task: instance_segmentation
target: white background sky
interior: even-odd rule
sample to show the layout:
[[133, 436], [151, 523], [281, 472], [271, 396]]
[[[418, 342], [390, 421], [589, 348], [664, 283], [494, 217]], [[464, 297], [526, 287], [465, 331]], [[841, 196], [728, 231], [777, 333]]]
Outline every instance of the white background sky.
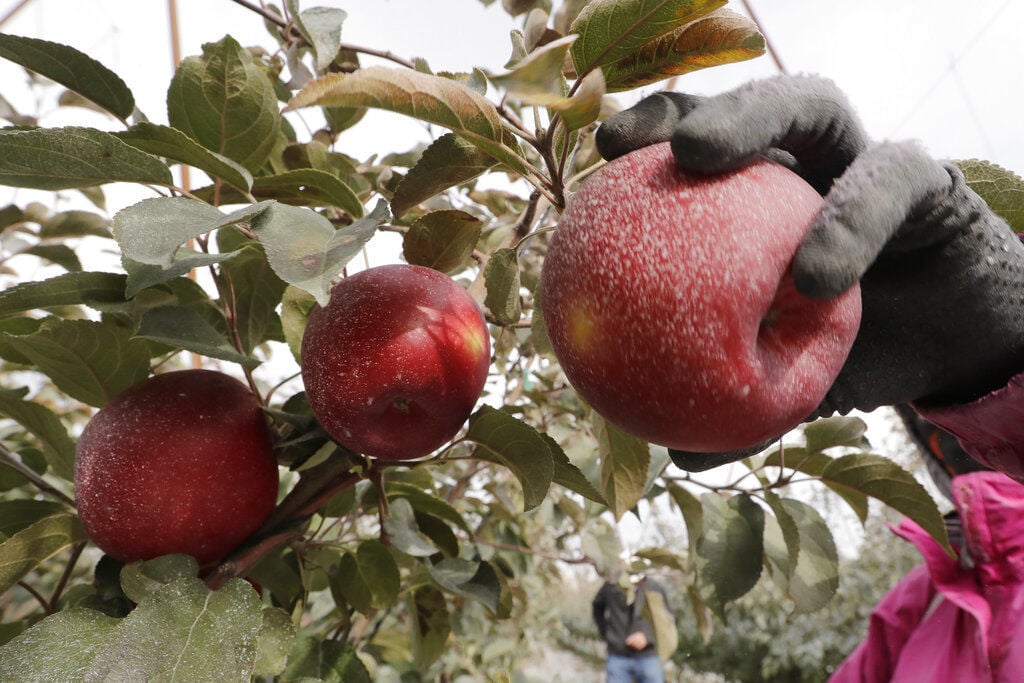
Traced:
[[[754, 10], [789, 73], [817, 73], [834, 79], [849, 95], [873, 138], [919, 138], [937, 158], [984, 158], [1024, 175], [1024, 137], [1021, 124], [1024, 3], [1006, 0], [880, 0], [750, 0]], [[120, 75], [134, 92], [139, 107], [155, 122], [166, 123], [165, 94], [173, 69], [167, 4], [164, 0], [88, 0], [33, 0], [0, 30], [65, 43], [86, 52]], [[349, 12], [343, 31], [344, 42], [392, 51], [406, 58], [425, 57], [435, 70], [467, 71], [475, 66], [498, 73], [510, 55], [509, 31], [520, 24], [502, 11], [500, 0], [486, 8], [477, 0], [309, 0], [301, 6], [327, 5]], [[258, 16], [228, 0], [178, 0], [182, 55], [198, 54], [203, 43], [217, 41], [229, 32], [244, 45], [273, 45]], [[423, 126], [394, 114], [374, 113], [371, 120], [340, 136], [338, 150], [357, 158], [404, 149], [431, 138]], [[682, 76], [676, 83], [677, 89], [704, 94], [718, 93], [751, 79], [779, 73], [768, 57]], [[25, 113], [36, 113], [36, 104], [20, 68], [0, 60], [0, 93]], [[72, 122], [52, 114], [42, 119], [43, 125], [80, 124], [114, 128], [119, 124], [86, 112], [77, 112]], [[144, 197], [132, 188], [107, 193], [111, 212]], [[662, 86], [653, 86], [619, 97], [625, 106]], [[0, 205], [14, 197], [21, 204], [33, 193], [0, 191]], [[14, 0], [0, 0], [0, 17], [17, 4]], [[744, 13], [743, 3], [733, 0], [728, 7]], [[397, 260], [397, 256], [378, 251], [381, 260]]]

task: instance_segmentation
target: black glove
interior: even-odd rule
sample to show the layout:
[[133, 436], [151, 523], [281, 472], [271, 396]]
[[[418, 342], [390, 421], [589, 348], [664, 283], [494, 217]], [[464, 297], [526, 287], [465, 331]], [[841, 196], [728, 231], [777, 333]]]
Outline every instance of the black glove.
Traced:
[[[776, 77], [707, 99], [662, 92], [610, 118], [597, 132], [598, 150], [610, 159], [644, 145], [670, 140], [678, 166], [689, 171], [718, 172], [736, 168], [766, 155], [798, 172], [825, 197], [825, 204], [794, 258], [793, 271], [797, 290], [812, 298], [833, 298], [860, 279], [863, 311], [860, 330], [844, 367], [819, 408], [806, 419], [909, 402], [925, 405], [952, 405], [970, 401], [1004, 385], [1011, 376], [1024, 369], [1024, 246], [1010, 228], [969, 188], [957, 167], [932, 160], [916, 143], [870, 143], [842, 93], [829, 81], [812, 77]], [[669, 451], [678, 467], [696, 472], [761, 451], [770, 441], [737, 452], [708, 454]]]

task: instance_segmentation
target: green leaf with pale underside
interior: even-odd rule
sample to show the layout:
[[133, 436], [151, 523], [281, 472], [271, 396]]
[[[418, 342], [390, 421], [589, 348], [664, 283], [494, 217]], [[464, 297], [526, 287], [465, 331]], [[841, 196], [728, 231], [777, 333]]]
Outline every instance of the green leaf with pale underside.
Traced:
[[474, 457], [504, 465], [513, 472], [522, 486], [524, 499], [524, 509], [529, 510], [539, 506], [546, 496], [554, 475], [554, 460], [546, 442], [533, 427], [504, 412], [485, 406], [471, 416], [467, 439], [478, 444]]
[[1015, 173], [990, 162], [973, 159], [955, 162], [963, 172], [968, 184], [989, 206], [997, 214], [1006, 220], [1015, 232], [1024, 234], [1024, 179]]
[[228, 158], [207, 149], [181, 131], [171, 127], [141, 121], [126, 130], [115, 135], [130, 145], [146, 152], [191, 166], [206, 173], [215, 179], [220, 179], [244, 191], [250, 191], [254, 178], [244, 167]]
[[497, 162], [475, 146], [453, 134], [449, 133], [440, 137], [424, 150], [423, 154], [398, 185], [391, 200], [391, 207], [395, 216], [400, 216], [421, 202], [447, 189], [474, 179], [495, 166]]

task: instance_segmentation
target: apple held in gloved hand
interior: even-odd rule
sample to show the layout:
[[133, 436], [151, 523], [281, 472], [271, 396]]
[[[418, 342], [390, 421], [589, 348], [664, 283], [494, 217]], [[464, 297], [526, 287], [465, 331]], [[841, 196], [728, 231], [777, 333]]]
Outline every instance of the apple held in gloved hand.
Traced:
[[542, 271], [542, 311], [555, 354], [574, 388], [602, 416], [634, 436], [678, 450], [702, 452], [728, 451], [752, 446], [796, 426], [816, 409], [841, 369], [859, 328], [861, 295], [856, 285], [834, 299], [814, 300], [797, 293], [790, 270], [792, 259], [823, 199], [796, 173], [763, 159], [735, 171], [713, 176], [678, 171], [667, 143], [647, 146], [613, 161], [587, 180], [570, 202], [552, 238]]
[[211, 370], [185, 370], [157, 375], [138, 383], [108, 402], [88, 423], [77, 444], [75, 474], [76, 506], [84, 528], [96, 545], [115, 558], [127, 562], [173, 553], [193, 555], [202, 565], [222, 558], [261, 526], [275, 505], [279, 481], [271, 431], [257, 397], [241, 381]]
[[479, 307], [463, 288], [441, 272], [421, 266], [397, 264], [372, 268], [343, 279], [332, 288], [329, 305], [312, 311], [302, 340], [301, 369], [310, 406], [323, 428], [338, 442], [351, 450], [384, 459], [405, 460], [424, 456], [451, 439], [469, 417], [483, 389], [491, 360], [488, 328]]

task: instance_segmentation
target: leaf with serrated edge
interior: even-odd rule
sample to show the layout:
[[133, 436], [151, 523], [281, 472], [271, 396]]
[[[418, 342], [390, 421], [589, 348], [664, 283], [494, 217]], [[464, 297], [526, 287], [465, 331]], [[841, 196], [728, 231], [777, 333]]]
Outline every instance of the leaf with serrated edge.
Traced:
[[149, 153], [189, 165], [206, 173], [215, 179], [219, 178], [241, 190], [247, 192], [252, 188], [253, 180], [251, 173], [239, 164], [224, 156], [205, 148], [181, 131], [171, 127], [145, 122], [135, 124], [125, 131], [116, 133], [118, 137], [130, 145]]
[[[777, 559], [775, 566], [781, 571], [787, 580], [796, 569], [798, 564], [800, 548], [800, 533], [796, 522], [784, 504], [784, 500], [771, 490], [764, 490], [765, 499], [775, 516], [775, 522], [778, 526], [784, 545], [785, 556]], [[766, 557], [771, 557], [771, 553], [766, 553]]]
[[112, 230], [124, 256], [136, 262], [169, 267], [179, 246], [196, 237], [221, 228], [253, 220], [271, 206], [273, 202], [260, 202], [225, 215], [218, 209], [202, 202], [180, 197], [146, 199], [122, 209], [114, 216]]
[[675, 484], [668, 484], [667, 489], [672, 499], [680, 509], [687, 529], [688, 547], [691, 558], [695, 555], [698, 541], [703, 532], [703, 509], [700, 499], [681, 485]]
[[203, 45], [203, 55], [185, 58], [178, 67], [171, 81], [167, 95], [168, 122], [171, 126], [181, 131], [208, 149], [234, 160], [250, 171], [257, 171], [269, 155], [277, 141], [281, 118], [276, 97], [270, 78], [262, 66], [256, 64], [248, 51], [241, 47], [235, 39], [227, 36], [217, 42]]
[[546, 496], [554, 475], [553, 459], [545, 441], [533, 427], [508, 414], [490, 407], [484, 406], [471, 416], [466, 439], [478, 444], [473, 457], [501, 464], [509, 468], [520, 482], [523, 492], [525, 509], [529, 510], [539, 506]]
[[93, 58], [70, 46], [39, 39], [0, 33], [0, 56], [29, 69], [72, 90], [122, 119], [127, 119], [135, 109], [134, 97], [122, 79]]
[[129, 145], [110, 133], [83, 127], [0, 130], [0, 185], [53, 191], [88, 187], [115, 182], [127, 182], [168, 186], [174, 184], [170, 169], [156, 157]]
[[75, 444], [58, 417], [46, 406], [33, 402], [23, 400], [5, 392], [0, 392], [0, 414], [13, 420], [38, 439], [47, 463], [56, 475], [70, 481], [74, 475]]
[[500, 248], [491, 255], [484, 269], [484, 277], [486, 292], [484, 304], [500, 325], [512, 325], [518, 322], [521, 316], [520, 279], [519, 265], [517, 252], [511, 248]]
[[593, 501], [606, 506], [607, 502], [593, 484], [576, 465], [572, 463], [568, 456], [557, 442], [547, 434], [541, 432], [541, 436], [547, 444], [553, 459], [553, 476], [552, 481]]
[[0, 681], [78, 681], [87, 680], [92, 668], [92, 662], [108, 645], [112, 633], [122, 621], [91, 609], [73, 607], [45, 618], [0, 648]]
[[375, 233], [378, 225], [389, 218], [386, 201], [380, 200], [373, 211], [354, 223], [338, 230], [323, 216], [307, 208], [276, 204], [253, 221], [254, 232], [265, 249], [271, 267], [283, 281], [309, 292], [322, 307], [327, 304], [331, 282]]
[[765, 53], [765, 41], [753, 20], [726, 9], [719, 9], [676, 30], [656, 38], [639, 48], [633, 53], [603, 67], [609, 92], [614, 92], [636, 88], [704, 68], [751, 59]]
[[494, 613], [498, 611], [501, 594], [501, 584], [493, 567], [488, 562], [479, 562], [454, 557], [444, 559], [429, 567], [430, 576], [448, 592], [478, 601]]
[[76, 516], [70, 513], [58, 513], [41, 519], [0, 542], [0, 594], [5, 592], [29, 572], [57, 552], [71, 545], [88, 539]]
[[1007, 221], [1012, 229], [1018, 233], [1024, 233], [1024, 179], [1015, 173], [988, 161], [972, 159], [954, 162], [963, 172], [970, 188], [976, 192], [989, 206], [997, 214]]
[[435, 140], [423, 153], [419, 160], [399, 183], [391, 200], [391, 207], [395, 216], [401, 216], [418, 204], [447, 189], [472, 180], [494, 167], [497, 162], [475, 146], [452, 133], [448, 133]]
[[592, 123], [598, 119], [601, 112], [603, 99], [607, 89], [604, 73], [600, 68], [586, 75], [579, 83], [575, 93], [570, 97], [561, 102], [549, 106], [559, 113], [566, 126], [570, 131], [577, 130]]
[[87, 271], [83, 272], [68, 273], [44, 280], [19, 284], [0, 291], [0, 317], [18, 314], [31, 310], [73, 305], [85, 305], [99, 310], [121, 307], [125, 302], [126, 275], [120, 274]]
[[593, 0], [583, 9], [572, 23], [571, 32], [580, 35], [570, 52], [577, 74], [582, 76], [594, 69], [616, 62], [631, 55], [645, 45], [726, 4], [726, 0]]
[[463, 269], [467, 261], [471, 256], [483, 229], [481, 221], [470, 214], [457, 210], [443, 210], [426, 214], [416, 220], [410, 227], [403, 239], [403, 256], [408, 263], [433, 268], [442, 272], [449, 273]]
[[467, 534], [471, 535], [473, 531], [469, 524], [455, 508], [444, 500], [424, 490], [413, 484], [402, 482], [388, 482], [387, 487], [387, 493], [389, 500], [394, 497], [407, 499], [413, 507], [414, 511], [430, 515], [451, 523], [460, 528]]
[[48, 376], [58, 388], [69, 396], [89, 405], [101, 407], [112, 398], [149, 375], [149, 353], [145, 344], [132, 338], [129, 330], [110, 324], [86, 320], [64, 320], [51, 318], [34, 334], [16, 337], [8, 335], [7, 340], [16, 350], [32, 360], [39, 370]]
[[225, 262], [221, 269], [229, 276], [231, 284], [235, 324], [242, 349], [249, 354], [258, 346], [267, 341], [282, 341], [283, 331], [277, 309], [287, 285], [277, 277], [268, 263], [261, 245], [235, 231], [220, 231], [217, 235], [218, 251], [232, 253], [236, 248], [239, 255]]
[[952, 556], [954, 554], [949, 542], [945, 524], [936, 503], [921, 484], [908, 472], [891, 460], [881, 456], [862, 453], [838, 457], [826, 466], [820, 478], [834, 488], [845, 488], [854, 490], [876, 499], [910, 518], [924, 529]]
[[292, 204], [312, 206], [330, 206], [341, 208], [354, 218], [363, 217], [364, 210], [361, 202], [355, 192], [336, 176], [325, 171], [314, 169], [296, 169], [269, 176], [262, 176], [255, 179], [252, 190], [253, 196], [260, 199], [278, 199]]
[[330, 106], [378, 108], [406, 115], [447, 128], [463, 137], [516, 172], [530, 176], [535, 175], [532, 165], [521, 157], [510, 132], [504, 125], [494, 104], [469, 87], [451, 79], [411, 70], [375, 66], [361, 69], [351, 74], [329, 74], [310, 83], [292, 98], [285, 111], [317, 105]]
[[255, 664], [257, 635], [263, 624], [262, 609], [258, 595], [248, 583], [241, 579], [231, 579], [219, 590], [211, 592], [200, 579], [186, 578], [173, 581], [150, 593], [113, 631], [108, 646], [93, 661], [90, 678], [109, 680], [137, 679], [146, 680], [250, 680]]
[[369, 683], [373, 680], [355, 650], [350, 644], [328, 639], [318, 640], [311, 636], [299, 636], [288, 658], [287, 666], [280, 678], [284, 681], [326, 681], [350, 683]]
[[628, 434], [600, 417], [595, 413], [591, 413], [591, 420], [598, 443], [599, 454], [601, 459], [601, 491], [616, 519], [620, 519], [628, 511], [634, 507], [643, 495], [646, 486], [650, 461], [650, 451], [647, 443]]
[[264, 607], [262, 611], [263, 622], [257, 638], [257, 652], [253, 672], [255, 676], [276, 676], [282, 673], [286, 668], [289, 654], [295, 638], [295, 627], [289, 614], [282, 609], [274, 607]]
[[341, 44], [341, 36], [343, 24], [347, 17], [347, 13], [340, 9], [324, 7], [312, 7], [303, 11], [298, 11], [298, 3], [294, 0], [289, 0], [290, 13], [297, 27], [311, 47], [315, 57], [317, 72], [323, 72], [330, 65], [340, 50]]
[[714, 603], [720, 613], [725, 604], [744, 595], [757, 583], [762, 571], [764, 510], [747, 495], [739, 495], [727, 498], [718, 494], [708, 493], [702, 495], [704, 527], [697, 551], [702, 560], [701, 575], [714, 589]]
[[420, 531], [416, 523], [414, 511], [409, 501], [403, 498], [398, 498], [390, 503], [388, 515], [384, 520], [383, 525], [395, 548], [401, 552], [416, 557], [424, 557], [432, 555], [438, 552], [438, 548]]
[[547, 44], [535, 50], [524, 59], [518, 62], [512, 70], [505, 74], [493, 75], [489, 78], [495, 85], [505, 90], [509, 97], [530, 105], [546, 105], [552, 98], [556, 100], [564, 98], [562, 74], [562, 68], [566, 55], [578, 36], [570, 35]]
[[788, 582], [787, 593], [794, 602], [796, 614], [814, 612], [829, 603], [835, 594], [839, 581], [839, 561], [836, 547], [827, 523], [815, 509], [805, 503], [791, 499], [782, 499], [782, 506], [789, 514], [798, 530], [800, 548], [797, 562]]
[[249, 368], [259, 365], [260, 361], [240, 353], [231, 344], [227, 338], [218, 331], [195, 310], [182, 306], [162, 306], [148, 310], [144, 313], [140, 322], [137, 338], [146, 339], [172, 347], [185, 350], [209, 357], [238, 363]]

